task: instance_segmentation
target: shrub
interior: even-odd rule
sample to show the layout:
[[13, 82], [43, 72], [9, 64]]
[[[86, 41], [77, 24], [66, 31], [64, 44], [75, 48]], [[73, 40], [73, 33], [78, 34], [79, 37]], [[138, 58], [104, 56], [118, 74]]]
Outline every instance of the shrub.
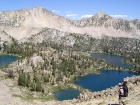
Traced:
[[31, 92], [32, 91], [36, 91], [36, 84], [33, 82], [31, 82], [30, 87]]
[[10, 78], [14, 77], [13, 74], [13, 70], [12, 69], [8, 69], [8, 75]]
[[42, 86], [40, 81], [39, 80], [36, 84], [36, 91], [37, 91], [41, 92], [42, 90]]

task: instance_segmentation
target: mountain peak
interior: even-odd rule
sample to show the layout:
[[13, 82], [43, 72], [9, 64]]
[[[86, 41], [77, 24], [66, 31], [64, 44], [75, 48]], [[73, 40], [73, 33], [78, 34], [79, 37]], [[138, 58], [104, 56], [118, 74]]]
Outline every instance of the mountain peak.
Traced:
[[102, 11], [99, 11], [97, 14], [100, 16], [104, 16], [106, 14]]
[[99, 19], [99, 18], [103, 18], [103, 17], [107, 19], [110, 19], [111, 17], [111, 16], [107, 14], [102, 11], [100, 11], [93, 16], [94, 17], [95, 17]]
[[[33, 35], [44, 27], [46, 27], [56, 29], [62, 31], [77, 33], [87, 33], [91, 35], [96, 36], [98, 33], [98, 36], [102, 35], [102, 33], [105, 33], [106, 35], [115, 36], [121, 35], [122, 36], [126, 36], [126, 34], [128, 34], [127, 36], [131, 36], [131, 32], [133, 35], [140, 35], [138, 30], [140, 30], [140, 21], [136, 20], [132, 21], [125, 21], [121, 19], [115, 19], [109, 15], [101, 11], [95, 14], [94, 16], [76, 21], [75, 20], [71, 20], [61, 16], [57, 15], [52, 12], [41, 6], [37, 7], [36, 7], [14, 11], [9, 11], [11, 12], [4, 11], [0, 12], [1, 13], [0, 18], [0, 27], [2, 27], [1, 30], [3, 30], [13, 37], [20, 39], [26, 37], [26, 35]], [[132, 32], [133, 30], [131, 29], [136, 29], [136, 32]], [[15, 31], [16, 29], [16, 33], [15, 35]], [[8, 30], [10, 29], [11, 31]], [[22, 29], [22, 34], [21, 32]]]
[[35, 9], [40, 10], [45, 9], [45, 8], [41, 6], [36, 6], [38, 7], [34, 7], [30, 9]]
[[37, 7], [30, 8], [26, 9], [27, 8], [21, 10], [27, 10], [25, 11], [31, 10], [36, 11], [47, 10], [45, 8], [41, 6], [37, 6]]
[[94, 15], [96, 18], [108, 17], [109, 19], [110, 16], [102, 11], [100, 11]]

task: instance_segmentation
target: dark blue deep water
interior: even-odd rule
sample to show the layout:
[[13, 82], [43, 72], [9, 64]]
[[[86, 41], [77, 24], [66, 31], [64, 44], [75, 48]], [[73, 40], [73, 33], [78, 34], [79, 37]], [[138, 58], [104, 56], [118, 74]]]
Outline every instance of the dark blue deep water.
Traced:
[[16, 60], [17, 60], [17, 57], [16, 56], [6, 55], [1, 55], [0, 58], [0, 67], [4, 66], [11, 63]]
[[[100, 70], [100, 74], [89, 74], [85, 76], [79, 78], [75, 81], [73, 83], [82, 87], [82, 88], [89, 89], [91, 91], [97, 91], [106, 90], [104, 89], [112, 87], [116, 85], [120, 82], [122, 82], [123, 78], [128, 77], [130, 77], [134, 75], [139, 75], [137, 74], [132, 72], [126, 71], [110, 70]], [[110, 62], [109, 63], [114, 65], [115, 66], [122, 66], [126, 68], [133, 67], [127, 64], [125, 64], [121, 61], [123, 60], [123, 56], [112, 55], [108, 54], [99, 53], [95, 53], [90, 55], [94, 58], [100, 59], [104, 59], [106, 62]], [[70, 99], [77, 98], [77, 95], [78, 96], [80, 92], [78, 90], [70, 89], [64, 89], [66, 90], [62, 90], [55, 92], [55, 94], [54, 95], [56, 99], [61, 101], [64, 100]]]
[[103, 59], [107, 62], [114, 65], [115, 66], [119, 66], [127, 68], [133, 67], [131, 65], [123, 63], [122, 61], [124, 57], [122, 56], [113, 55], [109, 54], [99, 53], [95, 53], [91, 54], [91, 57], [98, 59]]
[[118, 83], [123, 81], [123, 78], [128, 77], [130, 77], [134, 75], [139, 75], [133, 72], [122, 71], [112, 70], [100, 70], [100, 74], [89, 74], [85, 76], [81, 77], [77, 80], [74, 83], [86, 89], [88, 89], [92, 91], [93, 93], [93, 91], [97, 91], [106, 90], [104, 89], [109, 88], [118, 84]]
[[60, 101], [65, 100], [76, 98], [77, 98], [77, 96], [81, 93], [79, 92], [81, 91], [70, 88], [67, 88], [69, 89], [65, 89], [55, 92], [54, 95], [55, 98]]

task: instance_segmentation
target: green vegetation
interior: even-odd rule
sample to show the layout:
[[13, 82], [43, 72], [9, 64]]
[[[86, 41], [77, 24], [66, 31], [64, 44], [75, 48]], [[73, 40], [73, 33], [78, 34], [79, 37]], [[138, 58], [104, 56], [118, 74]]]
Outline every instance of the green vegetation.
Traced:
[[[22, 43], [23, 42], [20, 43], [14, 39], [12, 39], [13, 43], [11, 44], [4, 43], [2, 48], [2, 52], [6, 54], [12, 54], [20, 56], [20, 59], [18, 59], [17, 64], [19, 67], [17, 68], [17, 72], [14, 72], [18, 78], [17, 81], [19, 86], [29, 88], [29, 90], [33, 92], [34, 91], [40, 92], [41, 94], [52, 93], [57, 90], [69, 87], [75, 87], [72, 85], [68, 85], [72, 82], [70, 81], [76, 80], [77, 77], [85, 75], [89, 73], [98, 72], [97, 69], [113, 69], [122, 70], [126, 68], [119, 67], [115, 67], [111, 65], [103, 60], [100, 60], [91, 58], [89, 53], [94, 52], [107, 53], [111, 54], [115, 54], [124, 56], [124, 58], [123, 62], [131, 64], [134, 67], [129, 69], [138, 72], [140, 72], [140, 64], [139, 66], [140, 60], [140, 40], [136, 39], [126, 38], [121, 38], [107, 37], [105, 36], [101, 39], [95, 39], [87, 35], [82, 35], [74, 34], [76, 33], [66, 35], [62, 37], [58, 45], [58, 42], [48, 38], [39, 43], [39, 42], [34, 43], [35, 38], [42, 33], [43, 33], [47, 32], [45, 30], [30, 38], [29, 41]], [[73, 40], [74, 42], [72, 45], [65, 42], [68, 40]], [[9, 77], [12, 77], [13, 73], [13, 71], [9, 72]], [[52, 99], [52, 96], [48, 95], [47, 100]], [[37, 56], [39, 60], [34, 60]], [[76, 88], [79, 89], [79, 87]]]
[[34, 100], [40, 100], [44, 102], [44, 101], [48, 101], [53, 99], [53, 97], [51, 96], [46, 95], [48, 94], [41, 94], [40, 97], [33, 97], [33, 95], [31, 94], [26, 94], [26, 97], [22, 97], [21, 95], [16, 94], [12, 94], [13, 97], [17, 97], [27, 101]]
[[109, 37], [105, 36], [102, 40], [101, 38], [101, 42], [102, 42], [100, 46], [103, 52], [111, 54], [115, 54], [124, 56], [124, 58], [123, 62], [126, 63], [127, 63], [133, 66], [134, 67], [129, 69], [132, 71], [140, 72], [140, 64], [139, 66], [140, 62], [140, 40], [136, 39], [129, 38], [125, 38], [121, 37], [122, 38], [113, 37]]

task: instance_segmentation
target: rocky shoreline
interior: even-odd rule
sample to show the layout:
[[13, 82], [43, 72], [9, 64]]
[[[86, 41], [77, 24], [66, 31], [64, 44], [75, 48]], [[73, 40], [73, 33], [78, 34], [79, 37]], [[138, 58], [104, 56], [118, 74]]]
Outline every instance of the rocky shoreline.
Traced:
[[[75, 104], [77, 105], [78, 103], [81, 104], [79, 103], [84, 102], [92, 100], [97, 100], [111, 98], [115, 96], [118, 96], [118, 87], [116, 84], [116, 86], [109, 88], [108, 88], [105, 90], [94, 92], [86, 92], [80, 93], [80, 94], [77, 99], [70, 100], [66, 100], [58, 102], [59, 103], [60, 103], [64, 105], [63, 103], [67, 103], [67, 105], [71, 104], [74, 105], [72, 104], [76, 105]], [[127, 86], [128, 84], [129, 92], [129, 96], [133, 94], [134, 94], [134, 88], [135, 86], [140, 84], [140, 76], [135, 76], [135, 75], [131, 77], [127, 77], [123, 79], [125, 80], [122, 81], [126, 81], [128, 82]]]
[[[77, 99], [69, 100], [60, 101], [56, 101], [48, 102], [47, 105], [106, 105], [106, 101], [107, 103], [109, 99], [110, 102], [111, 100], [114, 101], [114, 97], [116, 99], [114, 103], [116, 103], [114, 104], [118, 103], [118, 87], [116, 84], [116, 86], [109, 88], [108, 88], [105, 90], [100, 91], [96, 92], [84, 92], [79, 95]], [[129, 90], [129, 94], [128, 99], [130, 102], [134, 102], [132, 101], [137, 99], [132, 99], [135, 97], [131, 97], [136, 95], [138, 95], [136, 94], [140, 95], [138, 91], [137, 93], [135, 88], [139, 88], [140, 84], [140, 76], [135, 76], [135, 75], [131, 77], [128, 77], [124, 78], [123, 82], [124, 81], [128, 81], [128, 85], [127, 83]], [[136, 104], [127, 104], [130, 105], [138, 105]], [[139, 99], [140, 97], [136, 97]], [[97, 104], [94, 104], [95, 103]]]
[[[116, 86], [109, 88], [108, 88], [105, 90], [104, 90], [97, 92], [87, 92], [89, 93], [85, 92], [87, 93], [82, 93], [78, 96], [78, 100], [83, 101], [90, 100], [88, 99], [93, 99], [104, 98], [111, 97], [118, 94], [118, 87], [116, 84]], [[134, 76], [130, 77], [124, 78], [124, 82], [125, 80], [128, 81], [128, 87], [130, 91], [130, 93], [133, 89], [135, 85], [139, 84], [140, 80], [140, 76]]]
[[[95, 105], [97, 104], [85, 104], [86, 103], [96, 103], [94, 102], [98, 101], [98, 103], [102, 102], [107, 99], [113, 99], [115, 97], [116, 101], [118, 98], [118, 87], [117, 85], [113, 87], [109, 88], [108, 88], [105, 90], [94, 92], [88, 92], [90, 91], [82, 92], [76, 99], [70, 100], [59, 101], [55, 100], [42, 102], [43, 101], [34, 99], [31, 101], [21, 99], [23, 98], [13, 96], [13, 94], [16, 94], [18, 89], [19, 92], [18, 93], [21, 93], [18, 96], [22, 95], [24, 93], [18, 88], [20, 87], [11, 87], [14, 83], [11, 79], [7, 79], [1, 78], [0, 84], [1, 83], [2, 84], [0, 90], [1, 88], [0, 94], [2, 94], [0, 98], [1, 102], [1, 103], [5, 103], [5, 105], [7, 105], [7, 103], [10, 103], [10, 105], [18, 105], [24, 105], [24, 103], [28, 104], [29, 105]], [[123, 79], [128, 81], [129, 93], [129, 97], [130, 97], [134, 96], [138, 94], [140, 97], [140, 95], [136, 90], [135, 88], [139, 88], [140, 86], [140, 76], [135, 76], [135, 75], [131, 77], [127, 77]], [[12, 98], [7, 101], [7, 102], [3, 100], [6, 94], [7, 97], [11, 96], [10, 97]], [[1, 77], [2, 77], [7, 73], [5, 73], [1, 71]], [[136, 105], [138, 104], [134, 104], [132, 105]], [[132, 101], [134, 100], [132, 99], [131, 99]], [[100, 105], [105, 105], [103, 104], [102, 104]], [[10, 87], [9, 85], [10, 83]], [[139, 96], [138, 98], [140, 98]], [[21, 104], [20, 102], [22, 102]], [[131, 105], [130, 103], [129, 105]], [[3, 88], [4, 87], [6, 88]], [[12, 101], [13, 100], [15, 101]], [[117, 104], [117, 101], [116, 102]], [[99, 104], [96, 105], [99, 105]]]

